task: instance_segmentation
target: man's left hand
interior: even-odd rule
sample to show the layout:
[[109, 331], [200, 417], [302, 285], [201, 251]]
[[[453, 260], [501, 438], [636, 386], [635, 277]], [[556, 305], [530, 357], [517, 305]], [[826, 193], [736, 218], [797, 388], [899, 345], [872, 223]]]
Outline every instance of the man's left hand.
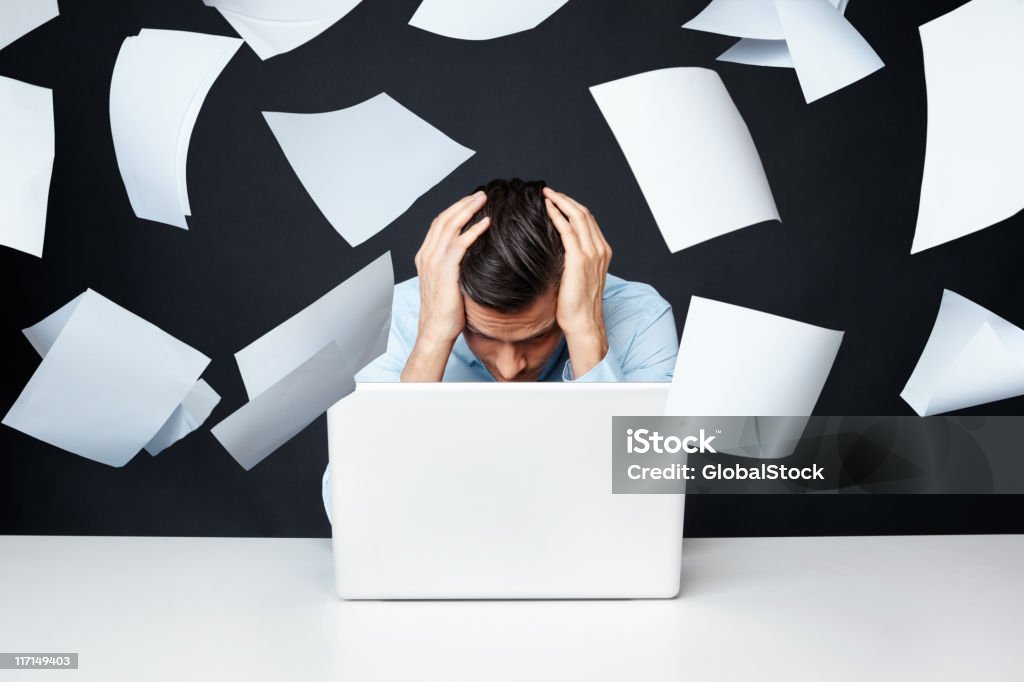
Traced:
[[543, 191], [548, 214], [561, 237], [565, 254], [563, 271], [557, 301], [556, 322], [566, 336], [574, 377], [580, 378], [603, 360], [608, 350], [602, 303], [605, 282], [612, 251], [593, 216], [587, 208], [569, 197], [546, 187]]

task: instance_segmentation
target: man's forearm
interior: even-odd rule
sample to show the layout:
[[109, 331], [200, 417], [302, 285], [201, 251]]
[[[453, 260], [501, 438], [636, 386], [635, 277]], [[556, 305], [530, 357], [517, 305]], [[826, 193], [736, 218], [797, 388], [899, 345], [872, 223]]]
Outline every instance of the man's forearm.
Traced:
[[434, 342], [418, 338], [402, 372], [401, 377], [401, 382], [436, 382], [441, 381], [451, 352], [455, 341], [443, 342]]
[[594, 327], [586, 330], [564, 332], [569, 352], [573, 375], [577, 378], [581, 377], [600, 363], [608, 353], [608, 344], [605, 329], [601, 327]]

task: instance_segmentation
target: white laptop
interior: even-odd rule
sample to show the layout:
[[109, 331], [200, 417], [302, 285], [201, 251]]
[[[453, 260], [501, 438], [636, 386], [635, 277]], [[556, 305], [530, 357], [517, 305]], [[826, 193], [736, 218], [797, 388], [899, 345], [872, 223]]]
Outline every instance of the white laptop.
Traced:
[[679, 592], [684, 508], [683, 494], [612, 494], [611, 441], [613, 415], [662, 415], [669, 385], [653, 383], [415, 383], [366, 383], [328, 411], [333, 538], [337, 591], [343, 599], [671, 598]]

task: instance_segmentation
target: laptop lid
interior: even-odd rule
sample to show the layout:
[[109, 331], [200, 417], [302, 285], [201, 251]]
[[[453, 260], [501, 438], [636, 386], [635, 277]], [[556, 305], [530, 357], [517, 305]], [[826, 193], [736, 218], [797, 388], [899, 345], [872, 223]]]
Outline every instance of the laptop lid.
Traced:
[[612, 415], [655, 415], [663, 412], [669, 384], [643, 383], [591, 384], [379, 383], [362, 385], [328, 412], [333, 538], [338, 593], [345, 598], [566, 598], [671, 597], [678, 593], [684, 506], [682, 495], [612, 495], [611, 454]]

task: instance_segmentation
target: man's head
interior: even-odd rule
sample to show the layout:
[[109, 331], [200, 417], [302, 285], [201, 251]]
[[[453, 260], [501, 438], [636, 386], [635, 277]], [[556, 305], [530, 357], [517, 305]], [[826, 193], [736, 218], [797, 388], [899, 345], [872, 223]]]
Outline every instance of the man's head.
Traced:
[[468, 346], [498, 381], [535, 381], [563, 336], [556, 323], [556, 302], [564, 261], [564, 250], [561, 238], [548, 216], [542, 191], [545, 184], [541, 181], [530, 182], [514, 179], [492, 181], [479, 188], [488, 195], [484, 207], [467, 224], [464, 231], [485, 217], [490, 217], [490, 227], [469, 247], [461, 263], [460, 284], [464, 299], [466, 324], [463, 334]]

